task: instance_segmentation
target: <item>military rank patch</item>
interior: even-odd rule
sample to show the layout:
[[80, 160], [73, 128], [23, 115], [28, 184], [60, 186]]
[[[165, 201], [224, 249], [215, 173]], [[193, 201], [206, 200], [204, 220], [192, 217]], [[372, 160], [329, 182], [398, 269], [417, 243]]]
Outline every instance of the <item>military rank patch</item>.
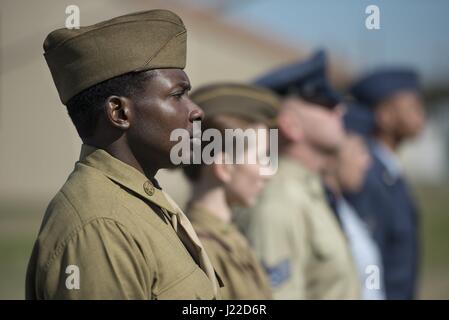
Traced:
[[263, 263], [263, 265], [267, 273], [271, 283], [272, 288], [277, 288], [287, 280], [290, 278], [291, 272], [290, 259], [286, 259], [274, 266], [269, 266], [265, 263]]

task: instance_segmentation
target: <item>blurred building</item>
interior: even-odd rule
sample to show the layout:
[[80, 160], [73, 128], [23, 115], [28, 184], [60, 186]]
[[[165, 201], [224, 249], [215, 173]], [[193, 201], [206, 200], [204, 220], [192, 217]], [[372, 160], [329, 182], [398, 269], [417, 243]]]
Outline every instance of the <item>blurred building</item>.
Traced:
[[[65, 8], [74, 2], [57, 0], [27, 1], [1, 0], [1, 49], [0, 156], [0, 200], [19, 204], [29, 200], [39, 204], [34, 214], [41, 216], [46, 203], [64, 182], [79, 154], [80, 141], [63, 105], [61, 104], [43, 56], [42, 44], [47, 34], [53, 29], [64, 27], [66, 17]], [[187, 72], [194, 87], [213, 81], [246, 81], [275, 66], [301, 58], [311, 50], [298, 44], [289, 45], [271, 36], [269, 30], [258, 33], [248, 31], [239, 26], [230, 24], [221, 19], [219, 13], [188, 6], [189, 1], [108, 1], [104, 0], [94, 1], [75, 1], [80, 9], [81, 25], [87, 25], [130, 12], [159, 8], [171, 9], [182, 17], [188, 29], [188, 53]], [[160, 173], [161, 184], [182, 203], [187, 195], [187, 185], [180, 173]], [[332, 65], [332, 78], [339, 85], [343, 85], [347, 78], [345, 69], [336, 63]]]

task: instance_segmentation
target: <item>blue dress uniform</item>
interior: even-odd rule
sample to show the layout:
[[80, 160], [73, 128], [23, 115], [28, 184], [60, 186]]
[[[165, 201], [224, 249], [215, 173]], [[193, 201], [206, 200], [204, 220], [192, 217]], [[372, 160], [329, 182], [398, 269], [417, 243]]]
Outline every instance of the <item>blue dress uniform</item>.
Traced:
[[369, 141], [368, 145], [373, 160], [372, 165], [367, 175], [363, 189], [358, 193], [347, 197], [350, 202], [368, 225], [380, 249], [384, 268], [384, 276], [386, 295], [387, 299], [410, 299], [414, 298], [416, 283], [418, 253], [418, 238], [417, 231], [418, 227], [417, 214], [417, 208], [404, 178], [401, 173], [393, 168], [392, 161], [381, 158], [379, 149], [382, 148], [373, 141]]
[[384, 268], [385, 291], [387, 299], [411, 299], [415, 297], [418, 263], [418, 209], [405, 179], [402, 173], [400, 164], [393, 153], [371, 137], [374, 121], [367, 116], [371, 111], [373, 106], [383, 99], [399, 90], [408, 89], [418, 90], [417, 77], [413, 72], [406, 70], [384, 70], [364, 78], [353, 87], [352, 94], [356, 97], [358, 102], [367, 106], [366, 111], [358, 106], [349, 108], [345, 119], [348, 126], [353, 128], [366, 137], [367, 145], [372, 158], [372, 164], [361, 191], [355, 194], [345, 195], [348, 200], [368, 225], [380, 249]]

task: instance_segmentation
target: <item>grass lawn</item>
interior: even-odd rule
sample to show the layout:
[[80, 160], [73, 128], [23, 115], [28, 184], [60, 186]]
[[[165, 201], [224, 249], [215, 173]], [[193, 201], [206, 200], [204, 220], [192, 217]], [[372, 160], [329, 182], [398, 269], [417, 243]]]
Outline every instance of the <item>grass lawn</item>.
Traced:
[[[426, 299], [449, 299], [449, 187], [429, 187], [421, 186], [414, 189], [422, 208], [421, 223], [421, 241], [422, 253], [419, 298]], [[45, 207], [47, 199], [42, 200], [25, 202], [21, 201], [0, 201], [0, 299], [23, 299], [26, 267]]]

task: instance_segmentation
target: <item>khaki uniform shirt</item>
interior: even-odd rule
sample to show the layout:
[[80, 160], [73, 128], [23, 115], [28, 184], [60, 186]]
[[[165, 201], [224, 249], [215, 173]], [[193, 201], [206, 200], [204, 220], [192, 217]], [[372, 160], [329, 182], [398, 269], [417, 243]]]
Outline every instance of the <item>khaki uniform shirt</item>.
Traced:
[[[278, 172], [269, 182], [260, 197], [260, 202], [240, 219], [239, 223], [243, 228], [254, 248], [256, 253], [263, 263], [271, 280], [275, 299], [358, 299], [360, 295], [361, 284], [345, 237], [335, 216], [327, 204], [321, 182], [318, 176], [310, 172], [297, 163], [285, 158], [281, 158], [279, 163]], [[247, 226], [240, 223], [247, 218]]]
[[221, 295], [223, 299], [271, 299], [272, 295], [269, 282], [263, 269], [245, 238], [232, 223], [227, 223], [216, 217], [205, 208], [197, 204], [193, 204], [188, 212], [188, 215], [215, 268], [223, 281], [224, 286], [221, 290]]
[[142, 174], [134, 168], [109, 155], [106, 151], [83, 146], [80, 160], [64, 185], [51, 202], [48, 207], [28, 265], [26, 284], [26, 299], [213, 299], [219, 296], [217, 279], [213, 268], [188, 220], [176, 204], [161, 190], [157, 188]]

